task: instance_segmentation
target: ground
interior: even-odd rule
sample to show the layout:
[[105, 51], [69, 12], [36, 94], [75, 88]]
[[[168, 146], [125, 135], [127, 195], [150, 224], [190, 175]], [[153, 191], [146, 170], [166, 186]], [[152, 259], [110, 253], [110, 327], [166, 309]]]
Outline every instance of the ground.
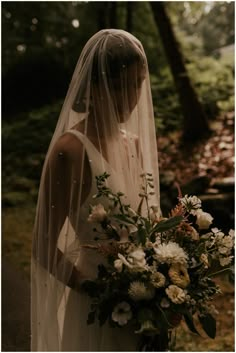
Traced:
[[201, 176], [206, 175], [210, 178], [212, 183], [216, 179], [224, 177], [234, 176], [234, 111], [220, 115], [216, 120], [210, 122], [210, 125], [212, 132], [210, 137], [193, 144], [190, 143], [186, 144], [181, 143], [180, 137], [180, 133], [174, 132], [165, 136], [159, 136], [157, 141], [159, 156], [159, 164], [160, 174], [164, 171], [170, 171], [174, 173], [176, 181], [182, 186], [197, 176]]

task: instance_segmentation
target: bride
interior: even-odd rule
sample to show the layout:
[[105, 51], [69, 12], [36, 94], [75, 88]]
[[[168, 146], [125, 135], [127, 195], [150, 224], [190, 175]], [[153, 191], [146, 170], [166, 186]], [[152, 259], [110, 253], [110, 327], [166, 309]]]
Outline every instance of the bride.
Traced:
[[31, 311], [32, 351], [136, 351], [137, 337], [131, 330], [122, 328], [111, 328], [106, 325], [100, 327], [97, 323], [90, 325], [86, 324], [90, 306], [90, 299], [80, 288], [82, 280], [96, 278], [97, 265], [103, 261], [102, 257], [91, 250], [80, 245], [93, 244], [95, 235], [92, 225], [87, 221], [89, 214], [89, 206], [97, 204], [93, 196], [96, 192], [96, 176], [106, 172], [110, 174], [107, 182], [114, 192], [121, 191], [125, 194], [126, 202], [136, 209], [139, 202], [140, 182], [140, 173], [145, 172], [152, 173], [155, 187], [155, 203], [159, 205], [159, 187], [157, 153], [154, 119], [147, 61], [141, 42], [132, 35], [122, 30], [111, 29], [98, 32], [87, 42], [78, 61], [46, 158], [41, 179], [32, 246], [32, 275], [31, 286], [32, 292]]

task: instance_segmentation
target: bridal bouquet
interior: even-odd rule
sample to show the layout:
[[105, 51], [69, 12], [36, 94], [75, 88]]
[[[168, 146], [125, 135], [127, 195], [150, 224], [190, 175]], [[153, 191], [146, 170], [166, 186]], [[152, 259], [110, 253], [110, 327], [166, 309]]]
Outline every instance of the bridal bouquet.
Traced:
[[[141, 175], [142, 181], [142, 189], [139, 195], [140, 201], [136, 211], [122, 201], [124, 196], [121, 192], [115, 193], [106, 186], [106, 179], [110, 176], [105, 173], [96, 177], [98, 191], [94, 198], [103, 200], [107, 198], [109, 206], [106, 210], [101, 202], [91, 207], [88, 221], [96, 224], [94, 230], [98, 244], [88, 246], [103, 254], [106, 262], [98, 266], [98, 274], [95, 280], [86, 280], [82, 286], [92, 299], [91, 310], [88, 314], [88, 324], [92, 324], [97, 319], [102, 326], [107, 321], [111, 327], [121, 327], [132, 326], [134, 333], [140, 336], [140, 344], [137, 350], [144, 351], [158, 351], [170, 349], [169, 345], [171, 332], [184, 320], [191, 331], [198, 334], [195, 324], [197, 319], [209, 337], [214, 338], [216, 333], [216, 322], [214, 317], [216, 310], [212, 302], [215, 294], [221, 291], [211, 277], [222, 271], [229, 270], [233, 259], [234, 231], [230, 230], [229, 235], [216, 228], [209, 229], [213, 219], [211, 215], [203, 211], [201, 207], [201, 200], [195, 196], [178, 197], [178, 204], [171, 211], [168, 218], [161, 218], [156, 205], [149, 205], [149, 199], [153, 192], [152, 175], [148, 173]], [[145, 208], [145, 216], [141, 213]]]

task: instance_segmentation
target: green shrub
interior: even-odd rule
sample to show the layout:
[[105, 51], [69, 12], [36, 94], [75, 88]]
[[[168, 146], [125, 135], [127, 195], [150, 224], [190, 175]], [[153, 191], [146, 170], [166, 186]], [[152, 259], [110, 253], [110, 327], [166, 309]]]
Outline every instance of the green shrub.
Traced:
[[5, 205], [14, 205], [14, 200], [17, 204], [28, 200], [34, 200], [36, 195], [44, 159], [58, 118], [62, 103], [61, 101], [51, 105], [44, 106], [40, 109], [34, 110], [28, 113], [22, 113], [9, 123], [4, 122], [2, 128], [2, 140], [3, 152], [2, 156], [3, 168], [2, 175], [3, 185], [3, 197]]

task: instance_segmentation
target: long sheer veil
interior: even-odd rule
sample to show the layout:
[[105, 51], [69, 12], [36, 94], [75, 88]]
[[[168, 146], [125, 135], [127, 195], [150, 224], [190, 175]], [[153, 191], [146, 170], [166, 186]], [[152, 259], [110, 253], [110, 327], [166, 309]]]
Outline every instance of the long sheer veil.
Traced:
[[[46, 157], [41, 178], [32, 246], [32, 301], [31, 305], [32, 319], [32, 350], [53, 351], [62, 350], [63, 323], [69, 290], [73, 285], [73, 274], [78, 268], [79, 248], [87, 215], [84, 207], [93, 188], [94, 178], [92, 171], [93, 158], [88, 155], [87, 146], [93, 148], [94, 156], [104, 172], [112, 170], [112, 174], [107, 183], [126, 194], [126, 200], [134, 209], [138, 207], [140, 186], [140, 173], [145, 172], [152, 173], [155, 193], [151, 204], [159, 205], [159, 178], [155, 126], [147, 60], [143, 47], [139, 40], [132, 35], [122, 30], [110, 29], [98, 31], [86, 44], [77, 63]], [[71, 131], [79, 132], [82, 143], [77, 142]]]

